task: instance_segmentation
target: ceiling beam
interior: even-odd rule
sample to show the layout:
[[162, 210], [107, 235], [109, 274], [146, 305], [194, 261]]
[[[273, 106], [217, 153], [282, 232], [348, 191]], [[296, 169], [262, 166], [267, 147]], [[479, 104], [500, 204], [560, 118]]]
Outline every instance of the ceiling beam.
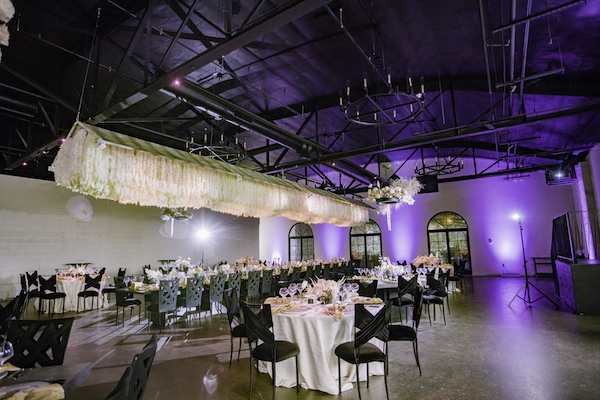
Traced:
[[212, 48], [187, 61], [170, 71], [160, 76], [153, 82], [142, 89], [137, 93], [131, 95], [95, 116], [90, 120], [91, 124], [96, 124], [108, 118], [117, 112], [127, 108], [170, 84], [177, 78], [182, 79], [191, 73], [208, 64], [248, 44], [273, 31], [330, 2], [330, 0], [293, 0], [237, 33], [228, 40], [218, 44]]
[[[481, 123], [467, 125], [441, 130], [388, 143], [374, 145], [342, 152], [338, 152], [301, 161], [288, 163], [274, 168], [269, 168], [259, 172], [270, 173], [312, 165], [342, 160], [362, 155], [379, 154], [385, 153], [444, 142], [491, 133], [514, 127], [531, 125], [539, 122], [597, 110], [600, 110], [600, 101], [585, 105], [547, 113], [537, 112], [532, 115], [524, 114], [486, 122], [485, 126]], [[487, 126], [491, 125], [492, 129]]]

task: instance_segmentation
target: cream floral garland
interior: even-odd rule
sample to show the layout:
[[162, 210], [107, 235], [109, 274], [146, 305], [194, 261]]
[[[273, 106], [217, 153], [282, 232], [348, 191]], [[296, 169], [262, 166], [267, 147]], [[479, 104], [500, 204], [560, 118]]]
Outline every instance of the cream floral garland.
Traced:
[[[305, 191], [247, 178], [235, 173], [235, 167], [225, 166], [230, 172], [205, 167], [106, 142], [83, 124], [76, 123], [54, 159], [54, 170], [56, 183], [77, 192], [102, 199], [110, 199], [126, 204], [175, 208], [184, 207], [197, 209], [204, 208], [235, 215], [259, 218], [278, 216], [307, 223], [328, 223], [340, 226], [351, 226], [368, 221], [368, 212], [366, 208], [314, 193], [315, 189], [309, 188]], [[270, 181], [277, 182], [277, 178], [269, 177]]]

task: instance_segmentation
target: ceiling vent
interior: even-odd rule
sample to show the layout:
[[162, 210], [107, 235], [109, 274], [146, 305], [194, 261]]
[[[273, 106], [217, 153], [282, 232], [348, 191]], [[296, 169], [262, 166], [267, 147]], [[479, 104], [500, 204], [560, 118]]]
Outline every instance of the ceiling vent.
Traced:
[[571, 166], [564, 169], [555, 168], [553, 169], [548, 169], [545, 171], [546, 179], [546, 184], [550, 186], [551, 185], [564, 185], [571, 184], [576, 181], [576, 173], [574, 168], [575, 167]]

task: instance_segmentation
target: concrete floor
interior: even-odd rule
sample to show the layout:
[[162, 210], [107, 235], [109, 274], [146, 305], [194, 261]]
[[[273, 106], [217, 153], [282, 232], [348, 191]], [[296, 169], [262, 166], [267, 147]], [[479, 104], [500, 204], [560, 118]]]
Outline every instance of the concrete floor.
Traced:
[[[418, 334], [423, 376], [419, 376], [410, 343], [390, 343], [390, 399], [596, 399], [600, 397], [600, 316], [582, 316], [573, 314], [562, 307], [558, 310], [544, 298], [528, 307], [518, 298], [509, 309], [508, 304], [523, 282], [522, 278], [479, 277], [467, 280], [467, 290], [450, 295], [450, 313], [444, 326], [440, 313], [431, 326], [425, 313]], [[242, 358], [229, 368], [229, 332], [226, 316], [206, 316], [189, 322], [182, 320], [163, 330], [144, 399], [247, 399], [249, 392], [249, 368], [247, 344], [243, 345]], [[77, 314], [64, 362], [91, 362], [109, 353], [94, 369], [90, 377], [73, 394], [70, 399], [104, 399], [115, 385], [126, 366], [150, 338], [144, 322], [138, 324], [137, 313], [122, 326], [114, 324], [115, 309], [113, 305], [110, 309]], [[358, 399], [356, 388], [336, 396], [301, 389], [297, 398], [295, 389], [276, 388], [276, 399]], [[255, 374], [254, 399], [270, 399], [272, 395], [271, 380], [267, 374]], [[382, 377], [372, 377], [370, 389], [361, 384], [363, 399], [385, 399], [384, 381]], [[552, 281], [547, 279], [533, 279], [537, 286], [554, 299]]]

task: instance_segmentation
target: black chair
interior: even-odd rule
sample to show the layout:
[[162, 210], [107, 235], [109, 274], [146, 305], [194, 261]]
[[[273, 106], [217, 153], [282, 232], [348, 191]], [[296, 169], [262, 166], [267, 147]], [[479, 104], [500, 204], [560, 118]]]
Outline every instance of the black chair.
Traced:
[[306, 270], [305, 275], [303, 280], [310, 282], [312, 280], [314, 280], [314, 266], [310, 265], [308, 265]]
[[39, 275], [38, 278], [40, 285], [39, 310], [40, 314], [43, 310], [43, 301], [48, 300], [48, 307], [52, 303], [51, 313], [54, 314], [55, 304], [56, 299], [62, 299], [63, 309], [63, 314], [65, 311], [65, 302], [66, 294], [62, 292], [57, 292], [56, 285], [56, 275], [52, 275], [52, 276], [46, 279]]
[[248, 279], [246, 287], [246, 301], [257, 302], [260, 298], [261, 293], [260, 289], [261, 277], [261, 271], [249, 271], [248, 274]]
[[[431, 275], [426, 275], [427, 289], [425, 293], [423, 298], [423, 302], [427, 307], [430, 324], [431, 326], [431, 320], [430, 305], [433, 305], [434, 315], [434, 321], [435, 319], [435, 306], [438, 305], [441, 307], [443, 313], [444, 325], [446, 325], [444, 302], [445, 297], [448, 301], [448, 296], [446, 286], [442, 281], [436, 279]], [[444, 279], [443, 275], [441, 279]]]
[[285, 268], [281, 268], [279, 276], [278, 278], [276, 291], [278, 292], [281, 287], [287, 287], [289, 280], [290, 276], [289, 275], [289, 269]]
[[[162, 332], [163, 323], [162, 322], [162, 314], [165, 314], [165, 321], [168, 319], [169, 313], [176, 314], [177, 308], [177, 296], [179, 288], [179, 278], [168, 280], [162, 280], [159, 282], [158, 301], [152, 303], [147, 307], [148, 311], [159, 314], [160, 326], [160, 332]], [[150, 325], [150, 317], [148, 320], [148, 330]]]
[[11, 321], [7, 334], [7, 340], [12, 343], [14, 350], [14, 355], [9, 361], [14, 365], [21, 368], [33, 368], [37, 365], [41, 366], [62, 365], [74, 318], [62, 318], [64, 319], [40, 320], [15, 320]]
[[14, 298], [4, 307], [0, 306], [0, 335], [5, 335], [7, 332], [11, 322], [14, 319], [20, 319], [20, 318], [24, 311], [24, 306], [27, 301], [27, 291], [21, 290], [20, 294]]
[[[241, 305], [247, 329], [250, 351], [251, 374], [250, 381], [250, 400], [252, 399], [253, 377], [254, 370], [253, 363], [254, 359], [272, 363], [273, 386], [273, 400], [275, 400], [276, 363], [290, 358], [295, 357], [296, 365], [297, 395], [299, 391], [298, 366], [298, 360], [299, 348], [295, 343], [275, 340], [274, 333], [270, 331], [270, 326], [262, 320], [249, 308], [247, 304], [241, 302]], [[263, 343], [252, 349], [251, 343], [260, 339]], [[270, 307], [267, 303], [263, 308], [269, 308], [268, 314], [270, 312]]]
[[[41, 292], [39, 289], [39, 283], [37, 271], [33, 271], [32, 273], [26, 272], [24, 276], [22, 274], [21, 280], [21, 284], [22, 288], [28, 292], [28, 302], [30, 298], [31, 299], [40, 298], [41, 296]], [[25, 283], [23, 278], [23, 277], [25, 277]], [[28, 303], [24, 306], [27, 307]]]
[[413, 344], [413, 350], [420, 375], [422, 375], [418, 352], [418, 346], [417, 333], [420, 321], [423, 301], [423, 292], [421, 288], [417, 286], [415, 289], [414, 294], [413, 301], [412, 326], [393, 324], [389, 325], [389, 341], [411, 341]]
[[[370, 362], [384, 362], [384, 375], [386, 391], [386, 395], [389, 400], [388, 386], [387, 384], [388, 362], [387, 342], [388, 334], [387, 328], [390, 321], [391, 311], [391, 303], [387, 302], [383, 307], [375, 316], [369, 313], [362, 304], [355, 304], [355, 326], [354, 341], [340, 344], [335, 348], [335, 353], [338, 358], [338, 375], [339, 391], [341, 395], [341, 368], [340, 359], [356, 366], [357, 389], [359, 394], [359, 400], [361, 397], [359, 378], [359, 364], [367, 364], [367, 389], [369, 386], [369, 375], [368, 366]], [[377, 338], [383, 341], [383, 350], [379, 349], [376, 345], [368, 342], [373, 338]]]
[[131, 380], [132, 374], [132, 367], [128, 366], [125, 370], [119, 381], [116, 386], [106, 398], [105, 400], [127, 400], [129, 392], [129, 388]]
[[271, 269], [265, 269], [262, 271], [261, 284], [261, 296], [264, 298], [269, 297], [272, 291], [273, 275], [273, 270]]
[[91, 297], [92, 299], [92, 310], [93, 308], [94, 297], [96, 300], [97, 309], [99, 306], [100, 288], [101, 286], [102, 274], [98, 274], [97, 276], [93, 278], [89, 275], [86, 274], [84, 280], [85, 278], [85, 283], [84, 290], [78, 293], [77, 306], [77, 312], [79, 312], [79, 304], [81, 299], [84, 298], [84, 313], [86, 310], [86, 300]]
[[241, 288], [241, 283], [242, 275], [241, 271], [236, 273], [232, 273], [228, 275], [227, 282], [227, 288], [235, 290], [239, 299]]
[[448, 279], [449, 282], [455, 282], [455, 285], [460, 285], [460, 287], [461, 293], [464, 289], [464, 285], [465, 265], [465, 261], [463, 260], [458, 263], [456, 261], [454, 264], [454, 272], [453, 276], [449, 276]]
[[399, 307], [399, 312], [402, 323], [402, 307], [404, 307], [406, 311], [407, 319], [408, 321], [408, 306], [414, 305], [414, 300], [409, 295], [414, 297], [414, 293], [418, 286], [418, 276], [414, 276], [410, 281], [407, 281], [400, 276], [398, 278], [398, 297], [391, 300], [394, 306]]
[[239, 304], [239, 300], [235, 291], [232, 290], [224, 294], [224, 299], [230, 330], [230, 340], [231, 344], [230, 351], [230, 360], [229, 367], [231, 368], [233, 349], [233, 344], [234, 338], [239, 338], [238, 361], [240, 356], [242, 342], [242, 338], [248, 338], [246, 325], [241, 320], [241, 310]]
[[290, 282], [294, 283], [298, 283], [301, 282], [301, 276], [302, 268], [300, 267], [294, 267], [293, 270], [292, 274], [290, 278]]
[[203, 301], [201, 308], [204, 311], [209, 311], [212, 318], [212, 314], [213, 304], [220, 306], [223, 301], [226, 280], [227, 274], [218, 274], [216, 275], [211, 275], [207, 299], [209, 301], [205, 302]]
[[[110, 304], [110, 295], [115, 293], [116, 289], [116, 285], [113, 283], [112, 285], [106, 286], [102, 289], [102, 294], [107, 296], [107, 299]], [[120, 267], [117, 276], [118, 277], [124, 278], [125, 277], [126, 269], [122, 269]]]
[[154, 333], [151, 339], [141, 352], [135, 355], [131, 366], [132, 370], [131, 378], [127, 398], [129, 400], [142, 400], [146, 387], [153, 362], [157, 349], [157, 335]]
[[125, 277], [126, 275], [126, 268], [123, 269], [119, 268], [117, 276], [121, 277]]
[[319, 264], [315, 266], [313, 272], [313, 279], [315, 280], [319, 280], [317, 279], [321, 278], [322, 270], [322, 266], [323, 265]]
[[138, 324], [141, 317], [141, 300], [134, 298], [132, 293], [127, 290], [123, 282], [125, 278], [117, 276], [115, 279], [115, 293], [117, 310], [115, 323], [118, 324], [119, 307], [123, 308], [123, 325], [124, 327], [125, 315], [125, 309], [128, 308], [130, 309], [130, 320], [132, 314], [133, 308], [137, 306], [138, 308]]
[[202, 296], [204, 289], [203, 282], [203, 278], [199, 277], [193, 278], [187, 278], [187, 281], [185, 293], [185, 298], [181, 297], [182, 298], [178, 297], [177, 302], [177, 307], [186, 307], [186, 315], [190, 312], [193, 307], [199, 313], [202, 302]]
[[373, 280], [370, 284], [364, 285], [363, 283], [359, 283], [359, 287], [358, 294], [359, 296], [368, 297], [375, 297], [377, 293], [377, 290], [378, 280]]
[[323, 274], [322, 278], [327, 280], [331, 279], [331, 264], [325, 264], [323, 267]]

